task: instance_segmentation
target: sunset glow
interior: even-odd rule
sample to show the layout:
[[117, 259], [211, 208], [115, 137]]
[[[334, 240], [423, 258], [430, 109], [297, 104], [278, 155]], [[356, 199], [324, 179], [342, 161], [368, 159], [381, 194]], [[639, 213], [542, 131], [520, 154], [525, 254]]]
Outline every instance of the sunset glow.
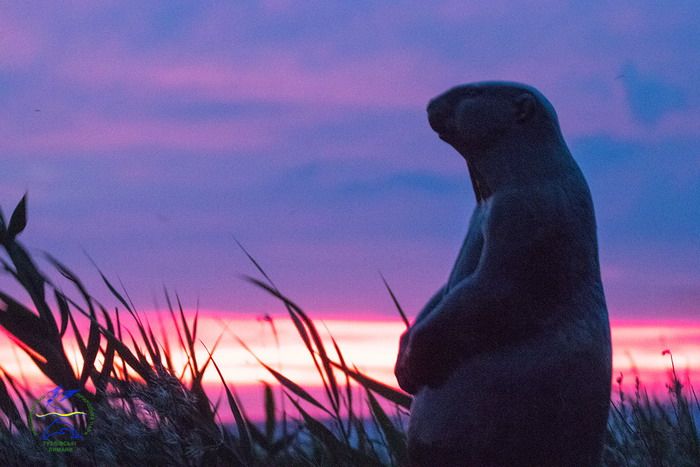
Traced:
[[[234, 386], [244, 399], [259, 399], [261, 380], [275, 385], [276, 381], [235, 338], [241, 339], [259, 359], [314, 393], [320, 388], [320, 381], [309, 355], [290, 318], [274, 318], [270, 321], [251, 316], [238, 318], [232, 318], [223, 313], [210, 312], [199, 315], [198, 338], [211, 350], [218, 337], [223, 334], [214, 356], [228, 383]], [[615, 378], [623, 374], [623, 390], [630, 392], [634, 391], [634, 379], [636, 374], [650, 393], [663, 395], [671, 366], [670, 356], [661, 354], [664, 349], [671, 349], [680, 381], [700, 379], [700, 323], [613, 323], [612, 332], [614, 352], [613, 364]], [[399, 320], [355, 319], [334, 319], [315, 320], [328, 349], [332, 349], [330, 334], [335, 338], [349, 366], [355, 365], [365, 374], [396, 387], [393, 371], [399, 337], [406, 326]], [[0, 353], [5, 371], [21, 380], [37, 391], [42, 391], [50, 386], [29, 358], [8, 339], [4, 337], [0, 343]], [[186, 357], [177, 341], [177, 336], [169, 321], [164, 318], [166, 335], [171, 347], [171, 357], [176, 368], [185, 368]], [[221, 382], [213, 368], [208, 368], [203, 382], [213, 395], [221, 391]], [[75, 369], [80, 363], [78, 348], [68, 345], [67, 352], [73, 359]], [[196, 350], [197, 361], [204, 362], [208, 355], [201, 343]], [[329, 350], [332, 359], [337, 360], [336, 354]], [[272, 327], [277, 332], [278, 346]], [[252, 410], [261, 405], [252, 403]]]

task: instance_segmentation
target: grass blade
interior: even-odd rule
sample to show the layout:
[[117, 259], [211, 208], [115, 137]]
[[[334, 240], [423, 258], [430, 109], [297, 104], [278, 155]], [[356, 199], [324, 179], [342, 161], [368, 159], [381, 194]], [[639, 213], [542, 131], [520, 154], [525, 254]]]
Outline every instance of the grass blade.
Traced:
[[387, 442], [389, 452], [398, 465], [406, 465], [408, 458], [407, 446], [405, 436], [397, 430], [370, 390], [366, 388], [366, 392], [372, 413], [377, 420]]
[[340, 369], [367, 389], [370, 389], [384, 398], [408, 410], [410, 409], [410, 405], [412, 400], [411, 396], [401, 391], [391, 387], [359, 372], [356, 367], [352, 370], [335, 362], [331, 362], [333, 366]]
[[398, 301], [398, 300], [383, 275], [380, 273], [381, 278], [393, 301], [403, 321], [407, 328], [410, 328], [409, 320], [403, 310]]
[[282, 301], [292, 309], [301, 319], [309, 333], [320, 358], [324, 372], [318, 371], [322, 378], [331, 403], [336, 414], [339, 409], [339, 391], [336, 379], [332, 369], [331, 361], [328, 356], [319, 334], [314, 324], [302, 310], [299, 306], [283, 295], [275, 289], [249, 276], [248, 280], [255, 285], [262, 288]]
[[6, 238], [12, 240], [20, 233], [24, 230], [27, 224], [26, 207], [26, 202], [27, 194], [25, 193], [13, 212], [6, 230]]
[[264, 392], [265, 424], [265, 435], [270, 445], [274, 440], [276, 425], [276, 419], [274, 395], [271, 386], [264, 382]]
[[23, 422], [18, 410], [7, 389], [2, 377], [0, 377], [0, 409], [7, 417], [10, 423], [20, 430], [26, 427]]
[[98, 353], [100, 341], [100, 331], [96, 320], [91, 322], [89, 331], [88, 340], [86, 351], [83, 355], [83, 366], [80, 379], [80, 387], [84, 387], [85, 384], [88, 378], [92, 373], [94, 369], [94, 363]]
[[241, 445], [242, 450], [244, 455], [244, 459], [250, 461], [252, 458], [252, 445], [247, 423], [244, 419], [242, 412], [229, 387], [225, 381], [222, 373], [208, 348], [202, 343], [210, 357], [225, 389], [230, 409], [235, 419]]
[[66, 300], [62, 293], [61, 294], [58, 290], [54, 290], [54, 294], [56, 301], [61, 317], [61, 325], [59, 334], [62, 339], [67, 329], [69, 320], [70, 312], [67, 301]]

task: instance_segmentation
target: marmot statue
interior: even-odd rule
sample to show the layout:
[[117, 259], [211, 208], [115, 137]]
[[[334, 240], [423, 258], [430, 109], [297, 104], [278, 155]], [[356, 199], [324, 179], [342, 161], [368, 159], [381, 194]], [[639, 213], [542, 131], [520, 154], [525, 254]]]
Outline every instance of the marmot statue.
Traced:
[[484, 82], [455, 87], [431, 101], [427, 109], [431, 128], [466, 159], [477, 202], [465, 240], [446, 285], [431, 299], [402, 338], [395, 371], [400, 387], [414, 395], [408, 437], [410, 459], [413, 465], [438, 466], [592, 466], [601, 463], [609, 407], [612, 372], [609, 322], [600, 272], [594, 211], [589, 189], [563, 138], [554, 108], [540, 92], [530, 86], [506, 82]]

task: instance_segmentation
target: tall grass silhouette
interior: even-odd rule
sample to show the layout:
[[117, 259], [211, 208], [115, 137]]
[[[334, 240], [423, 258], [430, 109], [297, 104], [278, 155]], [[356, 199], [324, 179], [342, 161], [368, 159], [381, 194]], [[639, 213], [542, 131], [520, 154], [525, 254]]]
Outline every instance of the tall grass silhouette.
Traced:
[[[323, 397], [317, 397], [262, 360], [257, 361], [277, 380], [283, 399], [277, 400], [273, 386], [262, 384], [265, 421], [256, 424], [246, 414], [230, 378], [223, 375], [216, 361], [216, 349], [227, 333], [226, 329], [213, 344], [198, 339], [199, 313], [187, 317], [178, 297], [165, 292], [169, 315], [174, 325], [174, 337], [163, 333], [157, 337], [146, 316], [98, 270], [117, 305], [108, 309], [88, 293], [82, 281], [66, 266], [47, 254], [50, 265], [76, 289], [72, 295], [63, 291], [42, 272], [24, 246], [16, 240], [27, 224], [25, 195], [7, 223], [0, 211], [0, 242], [7, 255], [0, 258], [3, 268], [21, 287], [32, 304], [26, 305], [0, 290], [0, 326], [17, 347], [23, 350], [48, 380], [66, 390], [79, 389], [95, 409], [95, 422], [89, 435], [70, 452], [49, 452], [30, 428], [31, 406], [38, 396], [0, 365], [0, 464], [5, 465], [249, 465], [253, 466], [296, 465], [407, 465], [405, 430], [411, 397], [364, 374], [346, 360], [334, 338], [323, 339], [311, 317], [281, 292], [251, 255], [243, 249], [263, 278], [245, 277], [250, 283], [277, 298], [289, 315], [320, 378]], [[696, 419], [700, 405], [691, 385], [680, 382], [673, 367], [667, 403], [649, 398], [637, 378], [633, 397], [620, 390], [620, 400], [612, 403], [605, 457], [606, 465], [700, 465], [700, 440]], [[210, 399], [203, 388], [204, 372], [216, 371], [226, 395], [226, 407]], [[176, 345], [187, 359], [182, 369], [174, 365], [171, 355]], [[65, 349], [70, 343], [79, 349], [80, 363], [72, 363]], [[407, 326], [409, 322], [386, 281], [387, 290]], [[195, 350], [201, 346], [207, 350], [206, 360], [198, 361]], [[227, 411], [235, 422], [232, 426], [220, 422]], [[85, 428], [86, 419], [77, 419], [79, 429]], [[125, 313], [130, 319], [131, 329], [124, 324]]]

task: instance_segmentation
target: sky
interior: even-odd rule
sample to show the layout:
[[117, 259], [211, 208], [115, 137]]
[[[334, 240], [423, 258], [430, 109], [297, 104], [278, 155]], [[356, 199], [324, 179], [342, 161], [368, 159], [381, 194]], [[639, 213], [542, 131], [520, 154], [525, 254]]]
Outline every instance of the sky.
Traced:
[[[556, 107], [564, 136], [589, 182], [596, 207], [602, 273], [612, 322], [687, 322], [697, 320], [700, 309], [700, 4], [696, 2], [606, 1], [476, 2], [287, 2], [188, 2], [170, 1], [128, 1], [0, 2], [0, 203], [6, 216], [27, 191], [30, 223], [20, 238], [37, 256], [46, 250], [73, 269], [104, 302], [113, 303], [92, 262], [127, 291], [141, 309], [163, 308], [163, 286], [178, 293], [187, 309], [198, 308], [235, 316], [285, 312], [272, 298], [241, 279], [241, 274], [260, 276], [235, 241], [239, 240], [283, 290], [315, 318], [398, 317], [379, 273], [384, 276], [411, 317], [447, 279], [475, 204], [464, 160], [431, 131], [424, 111], [428, 101], [454, 85], [481, 80], [520, 81], [537, 87]], [[13, 290], [10, 276], [0, 274], [0, 290]]]

